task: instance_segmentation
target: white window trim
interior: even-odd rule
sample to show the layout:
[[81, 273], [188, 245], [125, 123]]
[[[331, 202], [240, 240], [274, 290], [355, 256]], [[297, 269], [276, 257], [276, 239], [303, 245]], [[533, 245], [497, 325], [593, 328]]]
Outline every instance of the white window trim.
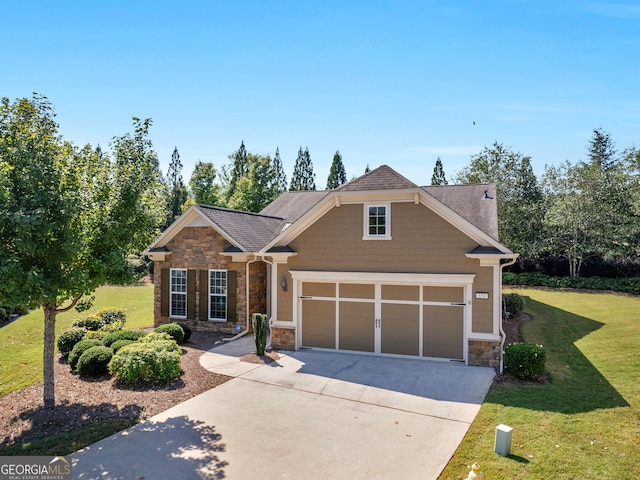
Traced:
[[[170, 268], [169, 291], [169, 314], [170, 318], [185, 319], [187, 318], [187, 311], [188, 307], [187, 302], [188, 280], [187, 269], [183, 268]], [[175, 292], [172, 290], [173, 284], [172, 280], [174, 271], [181, 271], [185, 273], [185, 292]], [[173, 294], [179, 295], [183, 295], [185, 304], [185, 316], [173, 315]]]
[[[370, 203], [365, 203], [363, 210], [363, 240], [391, 240], [391, 202], [372, 202]], [[379, 235], [369, 234], [369, 207], [385, 207], [385, 235]]]
[[[208, 298], [208, 306], [207, 317], [209, 321], [218, 322], [227, 322], [228, 308], [228, 295], [226, 292], [224, 295], [216, 294], [211, 294], [211, 272], [225, 272], [226, 289], [228, 286], [228, 270], [218, 269], [209, 269], [208, 274], [208, 288], [207, 292]], [[213, 318], [210, 316], [211, 312], [211, 302], [212, 296], [220, 297], [224, 296], [225, 300], [225, 318]]]

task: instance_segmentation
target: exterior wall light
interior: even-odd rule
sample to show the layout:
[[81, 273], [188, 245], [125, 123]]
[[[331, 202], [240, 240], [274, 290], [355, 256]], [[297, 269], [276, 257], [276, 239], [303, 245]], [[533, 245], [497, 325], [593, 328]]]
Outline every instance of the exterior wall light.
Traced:
[[281, 287], [284, 292], [288, 291], [287, 290], [287, 281], [285, 276], [284, 275], [281, 279], [280, 284]]

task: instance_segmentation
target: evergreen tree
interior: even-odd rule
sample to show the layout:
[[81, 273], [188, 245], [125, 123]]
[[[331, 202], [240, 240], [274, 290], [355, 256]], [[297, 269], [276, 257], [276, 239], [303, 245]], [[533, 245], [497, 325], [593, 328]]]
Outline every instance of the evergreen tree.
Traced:
[[188, 200], [188, 193], [181, 174], [182, 169], [182, 165], [177, 147], [175, 147], [172, 156], [171, 162], [167, 174], [167, 188], [168, 192], [167, 205], [167, 218], [164, 227], [168, 227], [175, 219], [181, 215], [183, 204]]
[[333, 189], [339, 187], [347, 182], [347, 177], [345, 169], [342, 161], [342, 157], [338, 149], [334, 155], [329, 175], [327, 181], [327, 189]]
[[589, 163], [598, 165], [605, 170], [611, 169], [616, 162], [616, 153], [614, 144], [609, 133], [605, 132], [601, 129], [593, 129], [593, 135], [589, 143], [588, 151]]
[[431, 181], [431, 185], [447, 185], [448, 183], [443, 169], [443, 165], [440, 157], [438, 157], [434, 168], [432, 177]]
[[247, 153], [243, 140], [238, 150], [229, 156], [229, 159], [233, 161], [229, 178], [229, 183], [225, 195], [225, 200], [228, 201], [236, 190], [238, 182], [243, 177], [247, 177], [249, 170], [249, 165], [247, 157]]
[[290, 191], [311, 190], [316, 190], [315, 181], [315, 176], [308, 148], [308, 146], [303, 153], [301, 146], [296, 161], [290, 187]]
[[369, 164], [367, 164], [364, 172], [365, 174], [370, 172], [370, 169]]
[[278, 194], [282, 193], [287, 191], [287, 179], [285, 174], [278, 147], [277, 147], [273, 161], [272, 168], [274, 176], [274, 180]]

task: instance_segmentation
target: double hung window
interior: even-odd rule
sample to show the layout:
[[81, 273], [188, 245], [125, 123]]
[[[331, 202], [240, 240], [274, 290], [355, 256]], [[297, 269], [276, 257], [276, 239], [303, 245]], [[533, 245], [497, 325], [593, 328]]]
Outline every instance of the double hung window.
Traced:
[[228, 284], [227, 279], [227, 270], [209, 270], [209, 320], [222, 321], [227, 321], [227, 288]]
[[170, 280], [170, 316], [177, 318], [186, 318], [187, 314], [187, 269], [171, 269]]
[[364, 209], [364, 239], [391, 239], [390, 228], [390, 204], [386, 203], [384, 204], [365, 204]]

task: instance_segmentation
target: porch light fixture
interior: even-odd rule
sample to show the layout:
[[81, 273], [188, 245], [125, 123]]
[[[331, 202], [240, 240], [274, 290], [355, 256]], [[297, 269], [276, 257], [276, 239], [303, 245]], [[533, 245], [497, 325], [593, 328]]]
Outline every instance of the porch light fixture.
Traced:
[[284, 275], [281, 279], [280, 284], [281, 287], [284, 292], [288, 291], [287, 290], [287, 281], [285, 276]]

